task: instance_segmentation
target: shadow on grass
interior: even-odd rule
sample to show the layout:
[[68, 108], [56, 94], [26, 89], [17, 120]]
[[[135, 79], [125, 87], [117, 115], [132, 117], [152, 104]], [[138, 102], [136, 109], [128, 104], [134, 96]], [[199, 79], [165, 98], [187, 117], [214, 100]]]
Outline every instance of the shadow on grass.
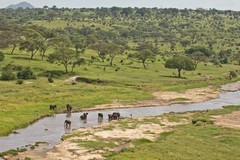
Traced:
[[15, 56], [11, 57], [14, 59], [25, 60], [38, 61], [43, 61], [39, 59], [33, 59], [35, 58], [32, 59], [28, 57], [24, 57]]
[[180, 78], [177, 76], [172, 76], [160, 75], [160, 77], [172, 78], [181, 79], [188, 79], [185, 77], [180, 77]]

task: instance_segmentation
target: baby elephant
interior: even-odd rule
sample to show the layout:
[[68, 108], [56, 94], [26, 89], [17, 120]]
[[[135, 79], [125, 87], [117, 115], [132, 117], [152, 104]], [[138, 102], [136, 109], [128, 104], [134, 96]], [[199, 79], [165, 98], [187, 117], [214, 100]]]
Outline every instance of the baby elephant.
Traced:
[[51, 104], [49, 107], [50, 110], [54, 110], [57, 109], [57, 105], [55, 104]]
[[88, 113], [82, 113], [84, 114], [80, 116], [81, 121], [82, 120], [86, 120], [87, 118]]
[[65, 120], [64, 124], [65, 128], [69, 128], [67, 129], [71, 128], [71, 121], [69, 120]]
[[102, 119], [103, 117], [103, 113], [98, 113], [98, 119]]

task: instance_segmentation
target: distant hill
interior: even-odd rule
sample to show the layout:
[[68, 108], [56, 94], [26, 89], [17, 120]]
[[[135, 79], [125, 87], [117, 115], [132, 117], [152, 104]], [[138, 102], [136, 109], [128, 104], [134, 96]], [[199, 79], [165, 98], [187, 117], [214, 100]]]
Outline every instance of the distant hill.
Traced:
[[21, 2], [17, 4], [13, 4], [7, 7], [8, 8], [16, 9], [21, 8], [26, 9], [27, 8], [31, 8], [29, 9], [34, 8], [34, 6], [27, 2]]

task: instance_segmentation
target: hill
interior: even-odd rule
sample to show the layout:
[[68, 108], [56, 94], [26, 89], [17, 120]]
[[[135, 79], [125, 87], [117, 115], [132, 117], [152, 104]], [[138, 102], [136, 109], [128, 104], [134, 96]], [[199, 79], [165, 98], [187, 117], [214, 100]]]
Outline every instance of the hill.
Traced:
[[34, 8], [34, 6], [27, 2], [21, 2], [17, 4], [13, 4], [7, 7], [8, 8], [16, 9], [21, 8], [25, 9], [28, 8]]

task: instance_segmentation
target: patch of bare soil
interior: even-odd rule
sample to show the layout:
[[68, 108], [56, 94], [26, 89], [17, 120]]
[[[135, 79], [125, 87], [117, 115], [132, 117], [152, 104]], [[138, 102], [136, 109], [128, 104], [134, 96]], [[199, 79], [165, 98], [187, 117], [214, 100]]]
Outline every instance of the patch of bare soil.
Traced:
[[211, 116], [215, 119], [215, 123], [213, 123], [220, 126], [227, 127], [236, 129], [240, 129], [240, 111], [237, 111], [233, 112], [231, 114], [227, 114], [223, 115]]
[[[129, 122], [127, 118], [119, 121], [128, 124], [127, 128], [126, 126], [122, 128], [118, 121], [113, 121], [109, 123], [105, 123], [99, 126], [95, 127], [85, 128], [76, 130], [69, 134], [71, 137], [65, 140], [60, 144], [57, 145], [52, 149], [48, 151], [46, 150], [34, 150], [21, 153], [17, 156], [13, 157], [8, 157], [9, 160], [18, 159], [22, 160], [26, 157], [36, 160], [100, 160], [104, 159], [103, 154], [109, 152], [113, 151], [118, 152], [125, 148], [133, 147], [132, 140], [144, 138], [152, 141], [159, 137], [159, 134], [163, 132], [173, 130], [178, 124], [188, 123], [186, 119], [178, 123], [174, 122], [170, 122], [165, 119], [161, 118], [157, 118], [157, 121], [145, 123], [143, 119], [134, 119], [134, 122]], [[90, 148], [83, 147], [78, 145], [76, 141], [81, 140], [85, 141], [89, 140], [108, 143], [113, 142], [117, 145], [112, 147]], [[41, 153], [45, 152], [45, 154]]]
[[86, 108], [85, 110], [97, 110], [101, 109], [118, 108], [132, 108], [136, 107], [155, 106], [164, 106], [178, 103], [193, 103], [205, 101], [212, 99], [218, 98], [221, 91], [215, 89], [210, 86], [209, 87], [201, 88], [189, 89], [182, 93], [166, 91], [160, 91], [152, 93], [155, 98], [150, 100], [139, 101], [139, 102], [132, 104], [123, 104], [119, 102], [114, 102], [111, 104], [97, 105], [90, 108]]

